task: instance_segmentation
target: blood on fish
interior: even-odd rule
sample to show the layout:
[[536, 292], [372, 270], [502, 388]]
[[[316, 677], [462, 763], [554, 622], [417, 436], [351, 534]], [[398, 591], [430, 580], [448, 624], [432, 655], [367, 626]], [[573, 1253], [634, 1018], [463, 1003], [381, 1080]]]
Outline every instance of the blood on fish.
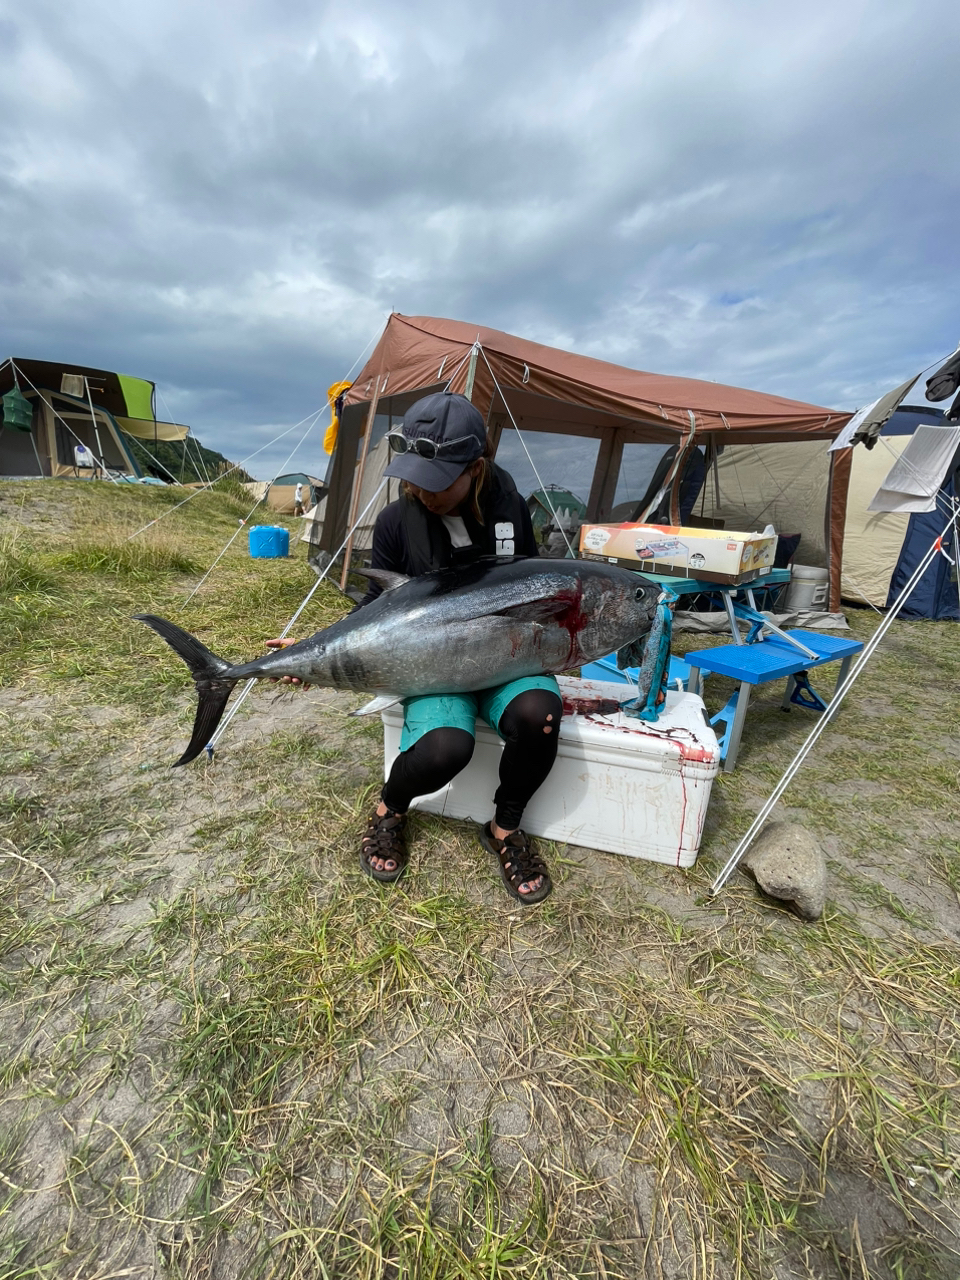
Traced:
[[579, 635], [588, 625], [589, 619], [584, 612], [582, 606], [582, 590], [561, 594], [557, 597], [567, 603], [569, 607], [562, 613], [557, 615], [557, 621], [559, 625], [566, 629], [570, 638], [570, 645], [568, 660], [572, 665], [576, 665], [574, 660], [577, 650], [577, 639]]

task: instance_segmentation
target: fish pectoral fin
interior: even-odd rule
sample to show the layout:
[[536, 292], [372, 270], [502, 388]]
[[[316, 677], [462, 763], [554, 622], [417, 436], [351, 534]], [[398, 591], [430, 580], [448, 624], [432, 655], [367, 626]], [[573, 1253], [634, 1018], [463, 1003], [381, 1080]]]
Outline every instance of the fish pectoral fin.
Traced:
[[539, 600], [527, 601], [520, 604], [499, 609], [494, 616], [502, 617], [506, 619], [537, 623], [547, 623], [554, 620], [570, 611], [571, 601], [549, 597]]
[[545, 630], [541, 622], [516, 614], [497, 614], [491, 614], [470, 620], [467, 625], [476, 626], [484, 626], [496, 632], [503, 630], [516, 633], [528, 629], [536, 634]]
[[360, 717], [372, 715], [380, 712], [396, 704], [401, 700], [399, 697], [391, 695], [377, 696], [360, 708], [351, 712], [350, 715], [354, 717]]
[[464, 646], [474, 646], [483, 641], [494, 643], [501, 637], [508, 638], [512, 643], [521, 644], [527, 637], [533, 644], [538, 644], [545, 629], [541, 624], [520, 619], [491, 614], [464, 620], [445, 628], [445, 635], [451, 647]]
[[358, 568], [351, 565], [350, 572], [366, 577], [380, 586], [383, 591], [389, 591], [404, 585], [412, 579], [408, 576], [391, 571], [378, 569]]

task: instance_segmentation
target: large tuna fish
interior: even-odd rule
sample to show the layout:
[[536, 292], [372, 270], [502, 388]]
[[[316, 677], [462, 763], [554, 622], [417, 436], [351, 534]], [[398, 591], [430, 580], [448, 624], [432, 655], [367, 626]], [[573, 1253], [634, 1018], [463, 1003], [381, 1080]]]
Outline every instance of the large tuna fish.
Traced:
[[522, 559], [481, 561], [463, 570], [447, 569], [410, 579], [398, 574], [369, 570], [365, 573], [385, 589], [375, 601], [305, 640], [245, 664], [233, 665], [211, 653], [199, 640], [167, 620], [150, 615], [137, 615], [169, 644], [192, 670], [200, 700], [190, 743], [177, 765], [188, 763], [203, 750], [217, 726], [235, 683], [251, 677], [268, 679], [291, 676], [311, 684], [402, 697], [424, 694], [477, 691], [525, 676], [561, 672], [618, 650], [622, 665], [639, 665], [661, 589], [635, 573], [594, 561]]

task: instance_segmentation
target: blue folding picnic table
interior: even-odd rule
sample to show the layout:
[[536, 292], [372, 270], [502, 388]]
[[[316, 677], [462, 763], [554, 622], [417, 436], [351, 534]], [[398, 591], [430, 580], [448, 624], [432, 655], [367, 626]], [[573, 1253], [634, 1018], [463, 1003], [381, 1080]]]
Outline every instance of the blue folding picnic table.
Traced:
[[[726, 726], [720, 741], [724, 772], [735, 767], [752, 686], [787, 677], [787, 684], [781, 706], [788, 710], [794, 705], [821, 712], [829, 705], [812, 689], [806, 672], [835, 660], [841, 662], [835, 692], [846, 678], [852, 660], [864, 647], [861, 641], [797, 629], [791, 629], [781, 635], [773, 635], [749, 644], [733, 644], [687, 653], [685, 659], [691, 669], [687, 688], [698, 689], [701, 671], [723, 675], [738, 681], [737, 688], [722, 710], [711, 718], [711, 724]], [[807, 653], [801, 652], [796, 643], [802, 644]]]
[[[671, 656], [669, 679], [682, 679], [687, 689], [699, 693], [701, 672], [721, 674], [738, 681], [737, 688], [723, 709], [711, 719], [711, 724], [725, 726], [720, 741], [724, 771], [735, 768], [752, 686], [787, 677], [787, 685], [781, 705], [788, 710], [792, 704], [819, 712], [828, 705], [813, 689], [806, 674], [812, 669], [839, 660], [841, 664], [836, 687], [841, 687], [853, 658], [864, 648], [862, 642], [799, 629], [782, 630], [761, 614], [756, 597], [762, 591], [769, 595], [790, 580], [790, 569], [773, 570], [747, 584], [735, 585], [650, 573], [643, 575], [681, 596], [705, 593], [720, 599], [728, 615], [734, 643], [685, 654], [683, 660]], [[617, 671], [615, 654], [583, 667], [583, 677], [602, 680], [627, 679], [628, 675]], [[741, 636], [738, 621], [749, 623], [748, 637]]]

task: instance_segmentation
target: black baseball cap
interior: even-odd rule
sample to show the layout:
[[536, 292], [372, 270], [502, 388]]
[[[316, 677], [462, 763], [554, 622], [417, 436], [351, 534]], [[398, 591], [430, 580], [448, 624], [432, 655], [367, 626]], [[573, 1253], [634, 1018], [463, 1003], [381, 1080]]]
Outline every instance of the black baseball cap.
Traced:
[[[481, 457], [486, 447], [486, 431], [482, 415], [464, 396], [449, 392], [440, 392], [423, 398], [412, 405], [405, 413], [399, 430], [411, 446], [419, 439], [430, 441], [438, 448], [433, 458], [422, 457], [413, 447], [402, 453], [393, 453], [384, 475], [405, 480], [417, 487], [432, 492], [441, 492], [449, 487], [471, 463]], [[392, 434], [397, 434], [399, 428], [394, 428]]]

